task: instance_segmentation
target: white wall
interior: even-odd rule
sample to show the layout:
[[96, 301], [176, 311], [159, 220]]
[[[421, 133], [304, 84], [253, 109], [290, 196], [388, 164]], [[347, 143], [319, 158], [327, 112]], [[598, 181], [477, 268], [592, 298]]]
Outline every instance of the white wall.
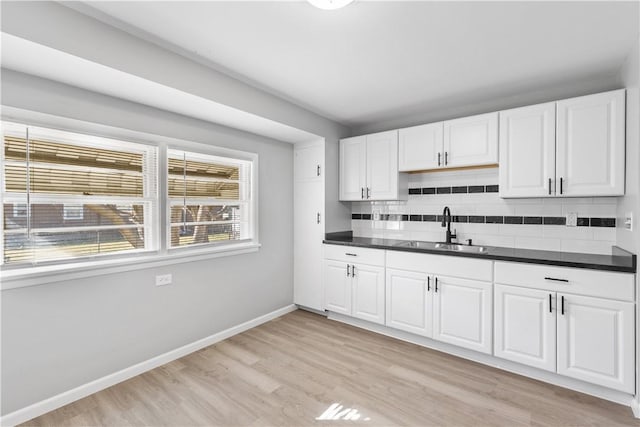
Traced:
[[[180, 264], [149, 270], [142, 270], [3, 291], [1, 300], [2, 378], [2, 414], [6, 414], [46, 398], [292, 303], [292, 145], [251, 135], [203, 122], [25, 75], [2, 70], [2, 104], [122, 128], [259, 153], [259, 221], [261, 249], [255, 253]], [[173, 285], [157, 288], [154, 282], [155, 274], [173, 273]]]
[[[637, 42], [629, 54], [621, 72], [623, 83], [627, 89], [626, 100], [626, 171], [625, 196], [621, 198], [618, 207], [618, 213], [617, 242], [620, 247], [635, 253], [639, 247], [640, 233], [639, 227], [640, 223], [638, 216], [640, 212], [640, 174], [639, 170], [640, 160], [640, 42]], [[629, 231], [623, 227], [625, 215], [629, 212], [633, 213], [634, 231]]]

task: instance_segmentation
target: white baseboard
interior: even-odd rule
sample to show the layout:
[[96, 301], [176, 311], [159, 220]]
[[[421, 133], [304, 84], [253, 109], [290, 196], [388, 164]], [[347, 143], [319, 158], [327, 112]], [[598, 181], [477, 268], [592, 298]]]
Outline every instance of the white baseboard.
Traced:
[[15, 426], [80, 399], [112, 386], [121, 382], [182, 357], [276, 318], [296, 310], [296, 305], [292, 304], [225, 330], [152, 358], [80, 386], [0, 417], [0, 426]]
[[463, 348], [399, 330], [337, 313], [329, 312], [328, 319], [337, 321], [411, 343], [446, 353], [469, 360], [545, 382], [594, 396], [630, 407], [635, 411], [633, 404], [635, 400], [633, 395], [577, 380], [550, 372], [527, 366], [490, 355]]

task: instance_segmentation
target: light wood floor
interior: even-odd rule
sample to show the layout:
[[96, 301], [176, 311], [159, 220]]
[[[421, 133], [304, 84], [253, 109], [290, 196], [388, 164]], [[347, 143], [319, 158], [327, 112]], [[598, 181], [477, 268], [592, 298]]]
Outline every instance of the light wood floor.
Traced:
[[[313, 424], [450, 426], [587, 425], [640, 425], [629, 408], [485, 366], [328, 320], [321, 316], [302, 311], [296, 311], [35, 419], [24, 425], [44, 425], [175, 426], [200, 425], [245, 426], [282, 425], [300, 426]], [[336, 401], [363, 414], [361, 420], [335, 422], [314, 420]]]

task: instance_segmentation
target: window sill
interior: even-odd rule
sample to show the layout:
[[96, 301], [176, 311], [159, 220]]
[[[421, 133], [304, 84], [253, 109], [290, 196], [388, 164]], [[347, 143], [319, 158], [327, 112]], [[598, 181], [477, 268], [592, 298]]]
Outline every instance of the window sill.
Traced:
[[6, 290], [89, 277], [111, 274], [135, 270], [145, 269], [222, 257], [256, 252], [262, 246], [258, 243], [252, 242], [246, 242], [232, 245], [226, 245], [214, 248], [187, 250], [161, 255], [146, 255], [137, 257], [104, 261], [92, 261], [70, 264], [34, 267], [11, 270], [0, 270], [0, 276], [1, 290]]

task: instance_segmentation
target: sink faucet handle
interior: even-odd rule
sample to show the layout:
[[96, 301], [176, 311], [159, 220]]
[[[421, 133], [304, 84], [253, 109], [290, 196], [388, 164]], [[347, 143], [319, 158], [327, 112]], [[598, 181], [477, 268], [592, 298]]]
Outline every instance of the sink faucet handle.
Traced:
[[453, 233], [451, 233], [451, 238], [457, 238], [457, 229], [454, 229]]
[[467, 239], [465, 240], [468, 246], [472, 246], [473, 245], [472, 240], [473, 239]]

